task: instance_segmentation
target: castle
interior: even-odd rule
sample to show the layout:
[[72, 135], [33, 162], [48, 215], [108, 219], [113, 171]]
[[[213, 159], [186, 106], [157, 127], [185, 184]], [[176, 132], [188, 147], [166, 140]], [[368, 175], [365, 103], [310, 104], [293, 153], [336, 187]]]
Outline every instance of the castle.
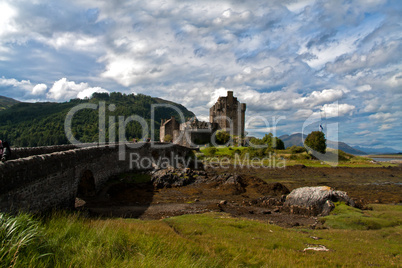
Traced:
[[164, 141], [168, 134], [174, 143], [190, 147], [211, 143], [211, 139], [213, 139], [214, 133], [218, 130], [224, 130], [234, 136], [245, 137], [245, 119], [246, 103], [241, 103], [233, 95], [233, 91], [228, 91], [226, 97], [219, 97], [217, 101], [210, 109], [210, 122], [199, 121], [195, 118], [180, 124], [173, 116], [169, 119], [162, 119], [160, 129], [160, 141]]

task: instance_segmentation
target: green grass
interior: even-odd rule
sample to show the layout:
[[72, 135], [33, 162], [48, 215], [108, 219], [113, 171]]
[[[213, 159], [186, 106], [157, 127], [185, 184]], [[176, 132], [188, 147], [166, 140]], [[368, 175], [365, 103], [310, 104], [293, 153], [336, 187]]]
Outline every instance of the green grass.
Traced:
[[[15, 262], [0, 262], [0, 267], [73, 267], [340, 267], [344, 266], [357, 267], [377, 266], [396, 267], [401, 263], [400, 249], [401, 237], [401, 227], [393, 224], [381, 224], [382, 229], [370, 230], [358, 230], [352, 225], [343, 225], [348, 229], [337, 229], [333, 228], [316, 230], [299, 228], [286, 229], [263, 222], [231, 217], [223, 213], [210, 213], [195, 215], [185, 215], [162, 220], [144, 221], [132, 219], [111, 219], [101, 220], [84, 218], [79, 215], [58, 212], [46, 219], [36, 221], [32, 220], [35, 227], [33, 232], [39, 241], [29, 245], [30, 250], [21, 250]], [[400, 208], [376, 205], [370, 215], [377, 219], [392, 217], [401, 219]], [[304, 252], [303, 249], [312, 244], [319, 244], [328, 247], [330, 252]], [[343, 206], [338, 206], [335, 213], [347, 214], [357, 217], [362, 217], [359, 212], [346, 210]], [[38, 245], [42, 247], [42, 252], [35, 249]], [[7, 258], [14, 259], [14, 251]], [[52, 253], [38, 259], [45, 252]], [[343, 221], [334, 217], [333, 221]], [[6, 242], [2, 236], [2, 246]], [[332, 220], [327, 219], [326, 225]], [[320, 240], [312, 239], [319, 236]], [[15, 240], [12, 244], [19, 244]]]
[[[276, 163], [285, 160], [284, 162], [286, 166], [303, 165], [310, 167], [330, 167], [335, 165], [324, 162], [320, 160], [308, 159], [309, 157], [307, 153], [291, 154], [290, 150], [276, 150], [274, 155], [272, 155], [272, 162], [274, 158]], [[217, 158], [229, 158], [232, 164], [235, 157], [235, 153], [238, 153], [241, 160], [244, 155], [242, 155], [243, 151], [247, 150], [248, 147], [230, 147], [221, 146], [217, 147], [204, 147], [200, 148], [200, 153], [196, 154], [198, 159], [206, 161], [212, 160], [216, 161]], [[370, 158], [351, 155], [340, 150], [337, 152], [339, 159], [335, 166], [344, 167], [369, 167], [392, 166], [390, 167], [398, 166], [398, 164], [388, 163], [390, 162], [376, 163], [372, 163]], [[336, 151], [333, 149], [328, 149], [328, 154], [332, 154]], [[261, 157], [270, 158], [270, 155]], [[250, 159], [255, 158], [250, 155]], [[263, 164], [266, 165], [267, 161]]]
[[402, 224], [402, 206], [396, 205], [372, 205], [373, 210], [361, 210], [356, 208], [350, 207], [342, 203], [336, 205], [335, 209], [331, 213], [331, 215], [322, 218], [323, 221], [325, 221], [325, 225], [331, 228], [342, 229], [365, 230], [371, 230], [382, 229], [382, 228], [398, 226]]
[[51, 256], [50, 249], [45, 239], [43, 229], [38, 221], [34, 220], [31, 215], [23, 214], [13, 217], [4, 214], [0, 214], [0, 267], [28, 267], [33, 263], [39, 266], [50, 263], [49, 259]]
[[[227, 157], [234, 157], [235, 153], [237, 153], [241, 154], [242, 151], [248, 148], [246, 147], [234, 147], [220, 146], [218, 147], [202, 147], [200, 148], [200, 152], [207, 156], [212, 157], [210, 156]], [[213, 149], [211, 150], [211, 148], [215, 148]], [[212, 155], [211, 152], [212, 151], [213, 151]]]

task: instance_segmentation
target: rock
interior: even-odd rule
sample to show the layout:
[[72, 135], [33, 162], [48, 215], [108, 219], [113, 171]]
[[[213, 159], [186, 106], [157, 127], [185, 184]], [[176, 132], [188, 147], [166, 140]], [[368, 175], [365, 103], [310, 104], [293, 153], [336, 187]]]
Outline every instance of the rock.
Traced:
[[355, 205], [354, 201], [348, 197], [347, 193], [342, 191], [335, 191], [329, 187], [325, 186], [320, 186], [316, 187], [306, 187], [298, 188], [292, 191], [286, 198], [284, 205], [284, 209], [294, 214], [305, 214], [309, 216], [315, 216], [320, 215], [324, 216], [329, 214], [333, 210], [334, 206], [333, 202], [345, 202], [346, 204], [354, 207]]
[[224, 174], [225, 175], [220, 175], [217, 180], [219, 181], [221, 185], [219, 187], [221, 190], [230, 192], [230, 194], [234, 195], [238, 195], [243, 193], [246, 191], [245, 188], [246, 185], [241, 177], [235, 174], [234, 175], [230, 175]]
[[224, 183], [225, 184], [233, 185], [237, 185], [244, 186], [244, 185], [243, 181], [241, 177], [237, 175], [233, 175], [233, 176], [228, 177]]
[[151, 179], [152, 182], [155, 188], [165, 188], [178, 187], [185, 186], [194, 182], [196, 178], [193, 175], [191, 170], [185, 170], [184, 172], [180, 169], [176, 169], [172, 167], [169, 167], [169, 168], [157, 170], [158, 171], [153, 172]]
[[221, 205], [226, 205], [227, 203], [227, 201], [226, 200], [222, 200], [218, 203]]
[[258, 185], [257, 192], [258, 192], [263, 195], [273, 195], [277, 196], [286, 195], [290, 193], [290, 192], [287, 187], [280, 183], [264, 183], [260, 185]]
[[329, 215], [331, 211], [335, 208], [335, 206], [333, 202], [329, 200], [328, 200], [324, 203], [321, 215], [325, 215], [323, 216]]
[[308, 247], [303, 250], [304, 252], [309, 250], [314, 251], [321, 251], [326, 252], [331, 251], [323, 245], [312, 245]]

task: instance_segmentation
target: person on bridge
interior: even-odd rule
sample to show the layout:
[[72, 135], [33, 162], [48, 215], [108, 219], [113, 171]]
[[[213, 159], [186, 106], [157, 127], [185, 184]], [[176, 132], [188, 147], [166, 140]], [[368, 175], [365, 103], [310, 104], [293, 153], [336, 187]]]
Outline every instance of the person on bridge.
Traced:
[[2, 142], [0, 139], [0, 147], [1, 161], [3, 162], [9, 159], [10, 159], [11, 155], [11, 150], [9, 145], [7, 141]]

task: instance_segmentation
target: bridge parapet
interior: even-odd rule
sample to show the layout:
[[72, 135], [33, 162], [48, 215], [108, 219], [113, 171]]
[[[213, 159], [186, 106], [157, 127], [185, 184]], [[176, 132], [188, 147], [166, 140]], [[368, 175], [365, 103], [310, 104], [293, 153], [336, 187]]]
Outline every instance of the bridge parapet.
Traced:
[[125, 145], [123, 152], [117, 144], [96, 146], [81, 148], [72, 148], [65, 146], [57, 148], [64, 150], [38, 155], [33, 155], [0, 163], [0, 211], [15, 213], [21, 210], [34, 212], [45, 211], [53, 208], [68, 207], [73, 207], [80, 183], [84, 176], [91, 174], [96, 191], [100, 190], [102, 186], [111, 176], [134, 169], [146, 169], [152, 167], [148, 165], [143, 166], [133, 165], [133, 160], [140, 163], [158, 162], [161, 158], [170, 159], [186, 157], [192, 149], [178, 145], [168, 145], [161, 143], [156, 144], [150, 143], [138, 143], [135, 149]]

